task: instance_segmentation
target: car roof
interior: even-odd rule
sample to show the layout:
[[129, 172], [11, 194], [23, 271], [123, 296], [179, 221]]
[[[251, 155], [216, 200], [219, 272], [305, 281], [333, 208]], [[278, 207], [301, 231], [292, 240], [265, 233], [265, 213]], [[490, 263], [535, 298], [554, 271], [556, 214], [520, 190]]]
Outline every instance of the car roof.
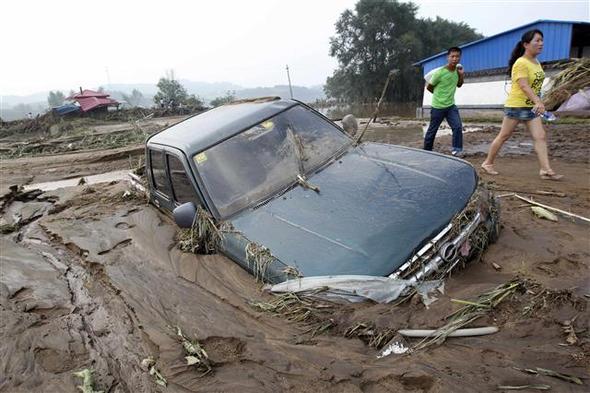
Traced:
[[184, 152], [189, 157], [200, 151], [204, 150], [289, 108], [299, 104], [296, 100], [284, 100], [277, 97], [269, 97], [257, 99], [237, 101], [233, 103], [223, 105], [191, 117], [168, 128], [154, 135], [148, 139], [147, 144], [159, 144], [174, 147]]

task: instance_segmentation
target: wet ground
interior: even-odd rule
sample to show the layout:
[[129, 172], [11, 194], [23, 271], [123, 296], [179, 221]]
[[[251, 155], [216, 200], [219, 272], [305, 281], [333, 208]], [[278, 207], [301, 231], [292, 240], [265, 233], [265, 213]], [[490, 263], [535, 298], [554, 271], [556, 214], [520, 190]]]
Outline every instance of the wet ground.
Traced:
[[[590, 383], [590, 227], [560, 216], [557, 223], [533, 217], [530, 208], [509, 194], [517, 192], [545, 204], [588, 217], [590, 213], [589, 125], [550, 125], [548, 134], [554, 168], [566, 178], [559, 183], [540, 180], [536, 160], [530, 149], [530, 136], [519, 130], [496, 163], [501, 176], [479, 175], [502, 196], [502, 231], [498, 242], [490, 247], [481, 261], [472, 263], [446, 280], [445, 294], [427, 309], [417, 298], [400, 305], [359, 304], [333, 306], [328, 314], [333, 327], [314, 336], [306, 324], [288, 321], [253, 308], [251, 302], [271, 300], [254, 278], [223, 256], [185, 254], [176, 246], [177, 227], [139, 195], [129, 192], [125, 181], [69, 187], [43, 193], [31, 191], [3, 196], [0, 209], [2, 216], [0, 294], [0, 392], [76, 392], [82, 381], [71, 374], [87, 367], [94, 370], [95, 388], [107, 392], [390, 392], [471, 392], [506, 391], [497, 386], [549, 385], [552, 392], [586, 392]], [[491, 336], [449, 339], [442, 344], [407, 355], [392, 355], [378, 360], [379, 350], [370, 344], [371, 330], [383, 332], [406, 328], [435, 328], [445, 324], [445, 317], [459, 306], [450, 299], [474, 299], [481, 293], [518, 277], [526, 284], [474, 326], [498, 325], [500, 332]], [[2, 190], [15, 183], [38, 183], [131, 168], [142, 154], [141, 145], [127, 148], [1, 161]], [[370, 140], [420, 147], [422, 123], [375, 125], [366, 136]], [[495, 125], [483, 125], [481, 130], [465, 134], [466, 157], [477, 169], [497, 129]], [[212, 371], [206, 374], [185, 362], [183, 345], [174, 331], [179, 326], [188, 337], [197, 339], [209, 355]], [[539, 367], [582, 378], [583, 386], [550, 376], [529, 374], [515, 369]], [[156, 368], [167, 381], [167, 387], [161, 387], [140, 362], [153, 355]], [[439, 137], [434, 148], [446, 154], [450, 149], [450, 136]], [[346, 337], [346, 332], [364, 322], [367, 336]], [[555, 195], [538, 195], [541, 190]]]

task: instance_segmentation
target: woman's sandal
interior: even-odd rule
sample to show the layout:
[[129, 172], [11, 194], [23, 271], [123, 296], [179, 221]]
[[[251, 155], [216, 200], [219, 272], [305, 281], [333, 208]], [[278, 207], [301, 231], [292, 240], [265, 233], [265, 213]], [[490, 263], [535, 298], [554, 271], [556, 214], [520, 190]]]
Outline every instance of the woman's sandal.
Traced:
[[553, 172], [549, 172], [541, 170], [540, 171], [540, 178], [544, 180], [559, 180], [563, 178], [564, 176], [560, 174], [557, 174]]
[[482, 162], [481, 167], [487, 174], [494, 175], [498, 175], [499, 173], [494, 169], [493, 164], [483, 164]]

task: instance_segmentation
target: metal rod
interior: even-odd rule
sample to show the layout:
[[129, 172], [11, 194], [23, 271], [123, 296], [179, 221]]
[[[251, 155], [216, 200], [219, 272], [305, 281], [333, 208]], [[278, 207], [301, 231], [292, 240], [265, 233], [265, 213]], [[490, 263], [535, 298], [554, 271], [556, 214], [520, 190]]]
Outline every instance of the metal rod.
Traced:
[[358, 136], [355, 141], [355, 145], [359, 144], [366, 131], [367, 130], [370, 123], [377, 115], [379, 111], [380, 106], [384, 98], [386, 91], [391, 79], [392, 79], [394, 75], [398, 73], [400, 71], [395, 69], [396, 70], [391, 70], [389, 73], [383, 89], [382, 92], [381, 96], [373, 113], [373, 114], [366, 124], [364, 129], [363, 130]]
[[293, 99], [293, 94], [291, 82], [290, 76], [289, 69], [288, 65], [286, 65], [286, 69], [288, 78], [289, 89], [290, 91], [290, 98]]

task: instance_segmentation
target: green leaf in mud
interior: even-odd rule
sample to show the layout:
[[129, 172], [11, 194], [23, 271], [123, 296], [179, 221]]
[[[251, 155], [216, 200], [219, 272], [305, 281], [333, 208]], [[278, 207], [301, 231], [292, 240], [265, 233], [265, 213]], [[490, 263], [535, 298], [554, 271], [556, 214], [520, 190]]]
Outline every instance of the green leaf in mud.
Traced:
[[148, 370], [149, 374], [154, 377], [156, 384], [166, 387], [167, 385], [167, 381], [155, 366], [156, 362], [153, 356], [149, 356], [141, 361], [141, 365], [144, 369]]
[[79, 378], [83, 378], [83, 385], [76, 387], [83, 393], [103, 393], [103, 391], [98, 391], [94, 390], [93, 376], [92, 375], [93, 371], [87, 368], [80, 371], [72, 373], [73, 375]]
[[557, 222], [558, 220], [557, 216], [549, 211], [539, 206], [532, 206], [531, 209], [534, 215], [540, 218], [543, 218], [552, 221]]
[[188, 366], [197, 364], [201, 363], [200, 359], [198, 357], [194, 356], [186, 356], [185, 359], [187, 362], [187, 364]]
[[155, 366], [152, 366], [149, 371], [150, 375], [154, 376], [156, 384], [166, 387], [167, 385], [167, 380], [166, 380]]
[[143, 368], [147, 370], [155, 364], [155, 360], [152, 355], [142, 360], [141, 365]]
[[186, 336], [185, 336], [180, 327], [176, 326], [176, 334], [180, 339], [187, 355], [189, 356], [184, 356], [188, 366], [194, 366], [198, 369], [204, 372], [203, 376], [204, 375], [208, 374], [212, 369], [207, 353], [197, 340], [191, 340]]

